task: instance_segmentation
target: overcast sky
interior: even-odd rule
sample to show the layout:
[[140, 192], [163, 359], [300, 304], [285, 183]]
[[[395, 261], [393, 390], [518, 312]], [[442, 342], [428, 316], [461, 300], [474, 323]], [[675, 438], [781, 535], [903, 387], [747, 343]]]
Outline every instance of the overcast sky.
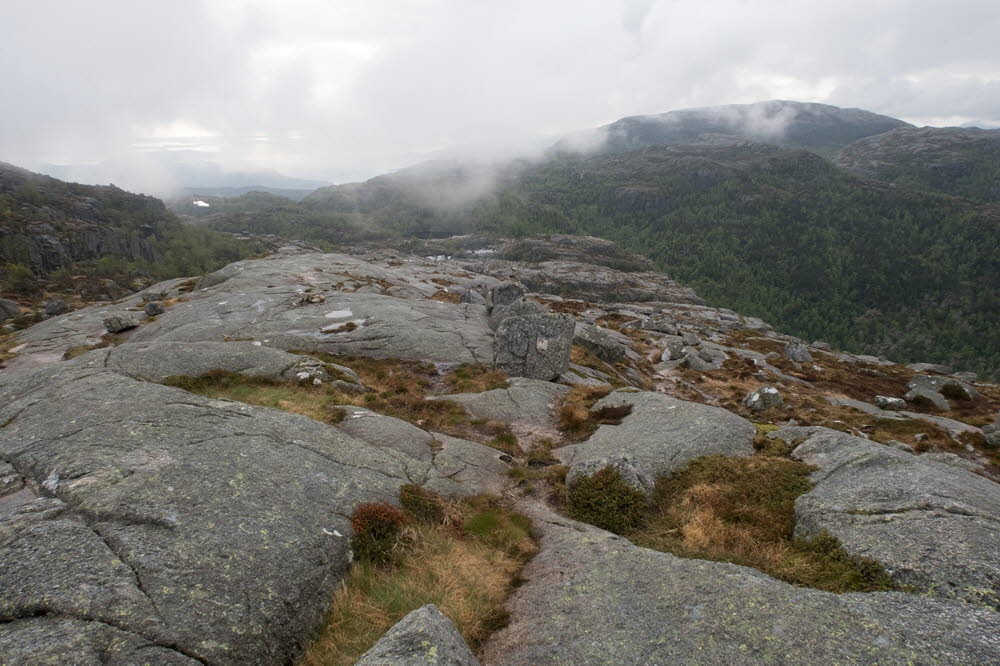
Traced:
[[1000, 0], [564, 0], [86, 0], [33, 0], [0, 4], [0, 160], [28, 166], [134, 159], [150, 148], [194, 148], [229, 168], [275, 169], [288, 174], [343, 182], [409, 164], [442, 150], [490, 157], [527, 151], [567, 132], [608, 123], [620, 117], [687, 107], [783, 98], [865, 108], [923, 125], [975, 123], [1000, 127]]

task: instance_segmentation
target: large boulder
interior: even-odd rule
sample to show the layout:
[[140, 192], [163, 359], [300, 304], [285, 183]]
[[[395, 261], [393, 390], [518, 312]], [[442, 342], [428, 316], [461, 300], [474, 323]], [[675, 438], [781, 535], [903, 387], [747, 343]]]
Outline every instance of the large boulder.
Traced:
[[200, 396], [134, 378], [84, 357], [34, 370], [0, 373], [0, 456], [27, 485], [12, 484], [0, 501], [0, 653], [18, 663], [36, 663], [34, 654], [115, 655], [119, 663], [186, 663], [186, 657], [216, 664], [294, 662], [303, 640], [321, 626], [332, 594], [350, 565], [350, 514], [359, 502], [396, 501], [401, 484], [416, 483], [451, 496], [474, 494], [503, 484], [507, 468], [496, 450], [471, 442], [415, 438], [410, 424], [384, 424], [377, 432], [333, 427], [298, 415]]
[[431, 603], [408, 614], [391, 628], [377, 643], [356, 662], [356, 666], [419, 666], [435, 664], [441, 666], [478, 666], [478, 662], [452, 621], [444, 615]]
[[111, 315], [103, 320], [104, 326], [109, 333], [118, 333], [138, 327], [142, 321], [135, 314], [124, 312], [119, 312]]
[[69, 311], [70, 308], [66, 302], [62, 300], [57, 299], [46, 302], [43, 307], [43, 311], [46, 316], [54, 316], [64, 314]]
[[783, 350], [786, 358], [794, 362], [812, 362], [813, 358], [807, 346], [801, 340], [790, 340], [785, 345]]
[[815, 428], [793, 452], [793, 457], [820, 468], [811, 476], [816, 487], [796, 500], [796, 536], [812, 537], [824, 529], [838, 538], [849, 553], [874, 559], [882, 563], [896, 581], [934, 595], [961, 599], [1000, 607], [1000, 562], [997, 558], [998, 518], [1000, 511], [1000, 485], [971, 472], [833, 430]]
[[623, 538], [565, 518], [537, 506], [523, 508], [543, 530], [540, 551], [522, 572], [525, 580], [508, 603], [512, 623], [492, 636], [480, 652], [484, 664], [655, 664], [834, 663], [838, 664], [993, 663], [1000, 652], [1000, 614], [974, 605], [899, 593], [864, 593], [836, 594], [790, 585], [743, 566], [679, 557], [635, 546]]
[[571, 465], [590, 459], [618, 455], [628, 456], [642, 473], [654, 479], [682, 467], [693, 458], [715, 454], [746, 456], [754, 454], [752, 443], [757, 430], [750, 422], [724, 409], [684, 401], [659, 393], [638, 391], [626, 388], [615, 391], [596, 403], [591, 411], [606, 409], [631, 410], [618, 425], [603, 425], [585, 442], [557, 449], [554, 453], [564, 464]]
[[744, 398], [743, 403], [746, 407], [752, 411], [762, 411], [783, 404], [783, 399], [777, 388], [766, 386], [758, 389], [750, 393]]
[[509, 375], [542, 380], [553, 380], [568, 369], [575, 326], [573, 316], [566, 314], [544, 314], [536, 315], [511, 317], [504, 320], [497, 329], [495, 341], [495, 366]]
[[487, 299], [487, 303], [491, 308], [495, 308], [510, 305], [522, 298], [526, 292], [522, 286], [508, 282], [504, 282], [491, 288]]
[[978, 391], [969, 384], [950, 377], [926, 375], [916, 375], [906, 384], [909, 391], [905, 396], [907, 400], [912, 400], [912, 396], [922, 395], [927, 396], [932, 393], [937, 393], [944, 399], [950, 399], [964, 401], [970, 401], [978, 399], [980, 395]]
[[573, 343], [582, 347], [604, 362], [609, 363], [616, 363], [625, 359], [627, 346], [618, 338], [623, 336], [601, 327], [583, 323], [576, 323]]
[[535, 301], [521, 297], [511, 303], [504, 305], [494, 306], [489, 317], [489, 325], [491, 329], [495, 331], [499, 326], [502, 321], [509, 317], [516, 316], [523, 316], [548, 313], [547, 308], [541, 304]]

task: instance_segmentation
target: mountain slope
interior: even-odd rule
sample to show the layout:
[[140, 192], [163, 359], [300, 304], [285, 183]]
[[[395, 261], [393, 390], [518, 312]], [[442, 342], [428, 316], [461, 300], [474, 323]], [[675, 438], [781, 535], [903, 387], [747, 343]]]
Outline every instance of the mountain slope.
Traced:
[[1000, 366], [1000, 261], [994, 249], [1000, 246], [1000, 210], [963, 200], [858, 180], [807, 151], [755, 145], [654, 147], [626, 154], [556, 159], [528, 170], [478, 215], [480, 226], [495, 231], [587, 233], [615, 240], [650, 257], [682, 283], [695, 288], [707, 301], [766, 318], [800, 336], [831, 338], [837, 344], [903, 359], [924, 357], [991, 372]]
[[1000, 131], [958, 127], [938, 128], [931, 127], [915, 128], [903, 127], [881, 134], [861, 139], [843, 148], [834, 159], [837, 165], [857, 175], [989, 202], [1000, 202]]
[[130, 193], [113, 186], [90, 186], [64, 182], [0, 162], [0, 288], [9, 291], [29, 291], [36, 286], [35, 281], [56, 273], [102, 273], [101, 277], [115, 278], [141, 274], [164, 278], [198, 273], [254, 253], [256, 245], [206, 230], [183, 226], [159, 199]]

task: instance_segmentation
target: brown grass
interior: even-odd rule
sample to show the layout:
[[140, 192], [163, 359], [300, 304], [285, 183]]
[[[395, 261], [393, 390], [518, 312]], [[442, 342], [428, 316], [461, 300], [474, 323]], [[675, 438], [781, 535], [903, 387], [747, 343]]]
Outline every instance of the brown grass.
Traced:
[[548, 307], [551, 311], [561, 313], [566, 313], [574, 315], [578, 315], [582, 312], [596, 306], [589, 302], [573, 300], [565, 300], [559, 301], [547, 299], [538, 299], [540, 303]]
[[537, 549], [530, 535], [531, 521], [508, 510], [491, 498], [479, 497], [463, 502], [447, 503], [447, 517], [443, 524], [418, 523], [409, 529], [408, 547], [395, 564], [381, 567], [359, 562], [352, 569], [334, 598], [327, 625], [301, 661], [304, 666], [351, 665], [391, 627], [409, 612], [431, 602], [454, 622], [468, 644], [475, 648], [493, 631], [505, 625], [508, 619], [504, 604], [524, 564]]
[[[569, 440], [580, 441], [590, 436], [604, 422], [613, 423], [615, 414], [609, 413], [596, 414], [590, 411], [593, 405], [612, 391], [612, 387], [596, 387], [574, 386], [564, 397], [558, 412], [558, 428]], [[628, 413], [624, 413], [617, 417], [619, 422]]]
[[[200, 377], [170, 377], [164, 383], [212, 398], [226, 398], [296, 413], [330, 424], [338, 423], [345, 415], [338, 405], [362, 407], [381, 414], [410, 422], [424, 429], [479, 442], [514, 456], [523, 455], [516, 438], [506, 424], [473, 419], [461, 405], [451, 401], [426, 399], [437, 372], [431, 363], [311, 353], [316, 358], [353, 368], [369, 391], [361, 394], [343, 392], [331, 385], [315, 386], [311, 384], [249, 377], [224, 371], [214, 371]], [[331, 367], [331, 374], [338, 374]]]
[[685, 557], [731, 562], [756, 568], [777, 578], [793, 583], [836, 592], [881, 590], [894, 588], [883, 569], [873, 561], [850, 558], [831, 536], [823, 534], [810, 541], [793, 539], [795, 498], [812, 488], [808, 477], [813, 467], [784, 458], [759, 455], [747, 458], [712, 456], [697, 459], [671, 477], [657, 482], [654, 510], [645, 526], [626, 535], [637, 544]]
[[478, 393], [506, 387], [509, 379], [505, 372], [487, 366], [463, 363], [455, 368], [443, 377], [451, 393]]
[[440, 302], [453, 303], [457, 304], [461, 302], [459, 293], [442, 290], [437, 291], [429, 298]]

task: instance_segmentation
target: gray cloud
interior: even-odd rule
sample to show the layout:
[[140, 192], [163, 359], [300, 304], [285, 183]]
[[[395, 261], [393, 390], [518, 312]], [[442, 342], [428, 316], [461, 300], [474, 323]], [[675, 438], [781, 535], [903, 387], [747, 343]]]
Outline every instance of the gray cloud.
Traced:
[[148, 190], [169, 179], [152, 147], [201, 148], [209, 158], [231, 169], [274, 169], [294, 175], [342, 181], [365, 177], [435, 155], [473, 155], [487, 160], [534, 152], [563, 134], [611, 122], [619, 117], [687, 107], [787, 98], [866, 108], [920, 124], [961, 123], [1000, 124], [1000, 6], [993, 0], [844, 0], [834, 3], [733, 0], [573, 0], [481, 2], [454, 0], [331, 2], [324, 0], [174, 0], [170, 2], [37, 0], [5, 6], [0, 24], [0, 71], [5, 103], [0, 104], [0, 159], [26, 165], [110, 161], [128, 166], [113, 177]]

